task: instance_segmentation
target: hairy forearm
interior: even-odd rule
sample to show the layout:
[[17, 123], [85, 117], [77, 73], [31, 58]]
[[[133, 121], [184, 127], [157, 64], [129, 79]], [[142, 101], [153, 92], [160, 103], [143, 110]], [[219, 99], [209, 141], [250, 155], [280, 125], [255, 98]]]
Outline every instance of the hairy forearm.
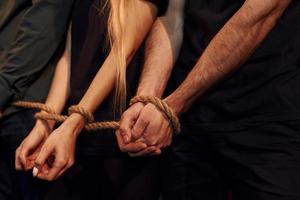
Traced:
[[291, 1], [292, 0], [267, 0], [263, 1], [259, 0], [247, 0], [241, 8], [225, 25], [210, 43], [200, 58], [195, 66], [186, 79], [170, 96], [166, 98], [167, 103], [179, 114], [187, 110], [195, 100], [211, 87], [226, 76], [241, 66], [255, 50], [275, 25], [277, 21]]
[[[94, 112], [113, 89], [115, 86], [117, 70], [114, 63], [115, 51], [111, 51], [109, 55], [101, 67], [81, 101], [80, 100], [79, 106], [80, 106], [91, 112]], [[138, 12], [139, 16], [135, 18], [135, 22], [128, 20], [123, 36], [121, 36], [125, 38], [124, 45], [124, 52], [127, 59], [127, 63], [129, 63], [136, 51], [140, 46], [146, 36], [154, 21], [156, 17], [157, 10], [152, 3], [145, 2], [139, 1], [139, 5], [142, 12]], [[130, 22], [137, 23], [137, 27], [130, 23]]]
[[160, 97], [162, 96], [169, 78], [175, 62], [177, 58], [181, 46], [183, 35], [183, 12], [185, 0], [172, 0], [165, 16], [158, 18], [154, 24], [146, 42], [145, 58], [144, 65], [141, 77], [139, 86], [137, 91], [137, 95], [155, 96]]

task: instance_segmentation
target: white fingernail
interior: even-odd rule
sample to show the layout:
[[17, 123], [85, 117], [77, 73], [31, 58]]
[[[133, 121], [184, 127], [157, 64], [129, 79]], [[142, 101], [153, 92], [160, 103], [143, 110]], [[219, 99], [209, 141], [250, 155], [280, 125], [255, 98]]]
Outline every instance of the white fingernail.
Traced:
[[39, 169], [35, 167], [34, 166], [32, 173], [34, 178], [35, 177], [38, 175], [39, 171]]

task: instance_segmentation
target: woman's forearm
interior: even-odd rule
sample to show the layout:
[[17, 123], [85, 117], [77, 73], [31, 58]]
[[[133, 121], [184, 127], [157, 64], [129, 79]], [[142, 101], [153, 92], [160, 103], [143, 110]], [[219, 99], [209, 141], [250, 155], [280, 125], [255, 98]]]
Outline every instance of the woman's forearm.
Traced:
[[[82, 99], [78, 105], [82, 107], [91, 112], [94, 112], [108, 95], [114, 88], [117, 76], [116, 75], [117, 69], [114, 63], [114, 59], [116, 55], [114, 55], [114, 51], [111, 51], [101, 68], [96, 75], [90, 86]], [[156, 7], [152, 4], [145, 1], [138, 1], [139, 11], [137, 16], [132, 16], [137, 22], [128, 21], [124, 32], [122, 37], [125, 38], [124, 45], [124, 52], [126, 56], [127, 63], [129, 63], [136, 51], [140, 46], [146, 36], [154, 21], [156, 17], [157, 13]]]
[[[58, 62], [56, 68], [52, 82], [45, 104], [52, 108], [54, 110], [58, 113], [61, 113], [66, 103], [69, 94], [70, 70], [70, 60], [71, 38], [70, 31], [69, 31], [66, 44], [65, 50], [62, 56]], [[55, 122], [53, 121], [48, 121], [49, 127], [53, 127]]]

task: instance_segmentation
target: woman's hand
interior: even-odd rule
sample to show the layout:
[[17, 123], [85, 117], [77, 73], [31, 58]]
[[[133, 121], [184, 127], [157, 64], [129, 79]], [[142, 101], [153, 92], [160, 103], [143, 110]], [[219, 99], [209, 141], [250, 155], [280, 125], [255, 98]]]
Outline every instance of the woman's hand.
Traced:
[[[37, 178], [44, 180], [51, 181], [55, 180], [58, 178], [68, 169], [74, 164], [76, 141], [77, 137], [84, 127], [84, 120], [82, 116], [78, 114], [74, 113], [58, 128], [48, 137], [46, 141], [42, 147], [40, 152], [35, 162], [34, 166], [38, 169]], [[53, 159], [53, 162], [50, 164], [49, 169], [45, 169], [44, 167], [49, 159]]]
[[27, 171], [32, 169], [34, 165], [35, 160], [37, 157], [41, 148], [41, 147], [44, 143], [52, 130], [52, 128], [50, 127], [48, 122], [43, 120], [37, 120], [37, 121], [33, 129], [30, 133], [23, 141], [17, 149], [16, 151], [15, 158], [15, 168], [18, 170], [23, 170]]

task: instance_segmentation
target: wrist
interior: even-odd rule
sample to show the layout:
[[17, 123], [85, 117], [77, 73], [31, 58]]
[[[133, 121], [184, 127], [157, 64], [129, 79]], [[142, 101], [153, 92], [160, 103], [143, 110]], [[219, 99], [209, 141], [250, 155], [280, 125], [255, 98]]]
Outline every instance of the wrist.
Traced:
[[156, 89], [152, 87], [148, 88], [144, 87], [139, 87], [137, 91], [136, 96], [153, 96], [161, 98], [162, 94], [162, 92], [157, 89]]
[[177, 116], [179, 116], [183, 113], [185, 108], [184, 107], [185, 104], [183, 100], [182, 102], [182, 99], [178, 98], [176, 98], [172, 95], [171, 95], [164, 99], [164, 100], [170, 107], [174, 112]]
[[71, 135], [76, 137], [80, 134], [83, 129], [85, 125], [85, 120], [83, 116], [77, 113], [72, 113], [62, 125], [64, 127], [68, 130], [67, 132], [71, 134]]
[[40, 131], [37, 132], [40, 133], [48, 135], [53, 131], [53, 127], [50, 127], [48, 123], [48, 121], [39, 119], [37, 119], [36, 123], [34, 128]]

